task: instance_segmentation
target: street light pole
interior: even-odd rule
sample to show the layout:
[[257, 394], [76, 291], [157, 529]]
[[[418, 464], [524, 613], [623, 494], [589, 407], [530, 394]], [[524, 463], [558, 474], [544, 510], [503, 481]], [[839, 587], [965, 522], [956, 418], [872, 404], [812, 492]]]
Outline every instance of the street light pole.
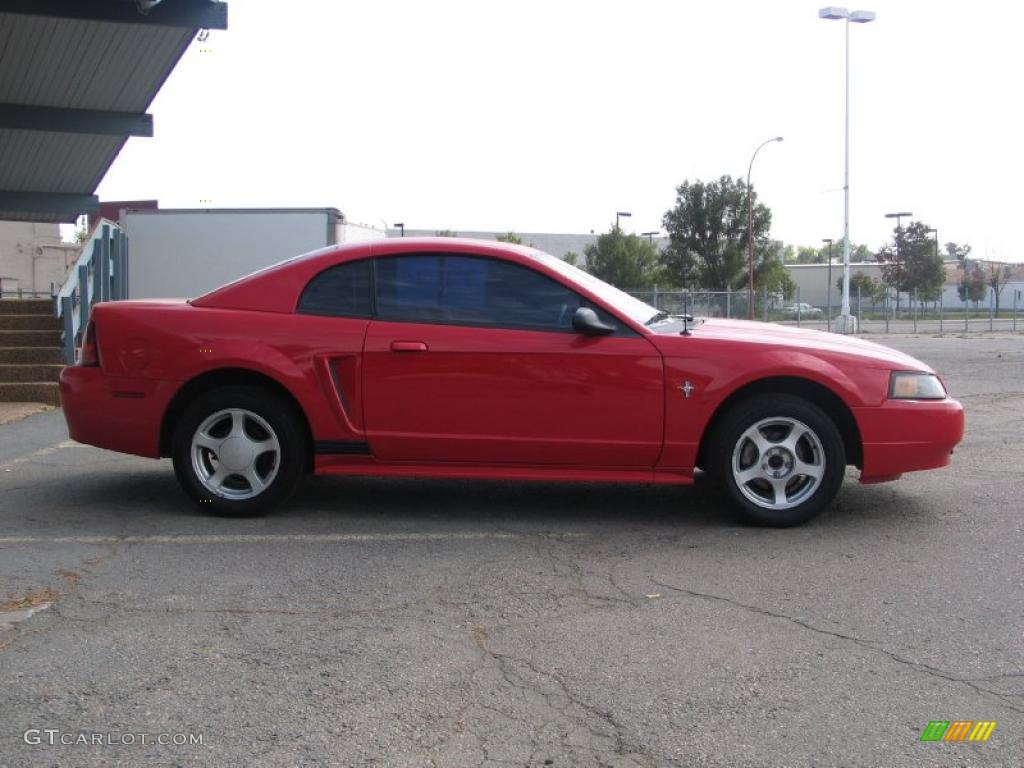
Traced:
[[644, 232], [640, 235], [647, 237], [650, 244], [653, 244], [653, 237], [661, 233], [658, 231], [652, 231], [648, 232]]
[[898, 212], [885, 214], [885, 218], [895, 218], [897, 223], [896, 226], [895, 246], [896, 263], [896, 315], [898, 316], [900, 301], [900, 287], [902, 280], [902, 274], [900, 254], [900, 243], [901, 221], [902, 217], [910, 217], [914, 214], [910, 212]]
[[827, 329], [830, 333], [832, 320], [831, 314], [832, 308], [831, 296], [832, 290], [832, 283], [831, 279], [832, 269], [832, 251], [833, 239], [822, 239], [822, 242], [827, 243], [828, 247], [828, 266], [827, 289]]
[[394, 224], [394, 227], [399, 229], [400, 231], [400, 237], [404, 237], [404, 230], [405, 226], [403, 222], [399, 222]]
[[845, 143], [844, 166], [844, 224], [843, 247], [843, 285], [841, 314], [836, 326], [843, 333], [856, 333], [856, 319], [850, 314], [849, 233], [849, 196], [850, 192], [849, 177], [850, 120], [849, 99], [850, 68], [849, 63], [849, 22], [865, 23], [875, 20], [876, 15], [873, 11], [859, 10], [851, 11], [841, 7], [830, 6], [818, 10], [819, 18], [831, 20], [842, 19], [846, 21], [845, 28]]
[[753, 242], [752, 219], [752, 198], [751, 175], [753, 163], [759, 151], [765, 146], [770, 143], [783, 141], [783, 137], [778, 136], [762, 142], [755, 150], [748, 166], [747, 182], [748, 244], [748, 319], [752, 320], [754, 308], [753, 301]]
[[[939, 251], [938, 232], [936, 228], [930, 228], [925, 231], [934, 235], [934, 255], [937, 260], [939, 259]], [[945, 288], [945, 265], [942, 266], [943, 274], [943, 285], [940, 291], [940, 299], [941, 297], [941, 292], [944, 292]], [[941, 313], [940, 311], [940, 331], [941, 329]]]
[[616, 212], [616, 222], [615, 226], [616, 230], [620, 230], [620, 217], [631, 217], [632, 214], [629, 212]]

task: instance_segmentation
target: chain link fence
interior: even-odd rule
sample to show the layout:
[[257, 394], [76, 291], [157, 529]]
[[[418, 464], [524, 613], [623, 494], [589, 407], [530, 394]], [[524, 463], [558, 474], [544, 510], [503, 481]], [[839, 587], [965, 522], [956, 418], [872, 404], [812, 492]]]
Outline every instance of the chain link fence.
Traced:
[[[962, 302], [952, 306], [940, 299], [933, 301], [920, 301], [913, 293], [901, 295], [898, 303], [894, 294], [881, 297], [861, 295], [859, 291], [851, 295], [851, 313], [857, 317], [859, 333], [1024, 332], [1024, 298], [1020, 289], [1005, 291], [998, 303], [992, 295], [986, 306], [979, 306], [980, 302]], [[791, 300], [761, 292], [754, 294], [752, 308], [747, 291], [628, 291], [632, 295], [661, 310], [674, 314], [689, 314], [695, 317], [712, 317], [756, 320], [829, 330], [840, 311], [838, 303], [831, 305], [812, 304], [802, 301], [798, 290]]]

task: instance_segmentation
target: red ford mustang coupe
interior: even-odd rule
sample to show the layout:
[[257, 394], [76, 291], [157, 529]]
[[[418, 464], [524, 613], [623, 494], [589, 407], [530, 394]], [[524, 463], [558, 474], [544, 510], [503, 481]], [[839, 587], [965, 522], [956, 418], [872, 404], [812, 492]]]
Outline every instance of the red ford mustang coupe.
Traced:
[[859, 467], [861, 483], [891, 481], [904, 472], [945, 466], [963, 431], [963, 411], [931, 368], [907, 355], [863, 340], [769, 324], [667, 315], [546, 253], [496, 242], [408, 238], [333, 247], [284, 261], [192, 300], [120, 301], [96, 305], [77, 365], [63, 369], [60, 396], [73, 440], [144, 457], [170, 457], [184, 490], [206, 511], [233, 516], [260, 514], [287, 498], [307, 471], [320, 474], [642, 482], [690, 484], [698, 467], [717, 481], [742, 517], [757, 524], [790, 526], [811, 519], [831, 502], [843, 481], [847, 464]]

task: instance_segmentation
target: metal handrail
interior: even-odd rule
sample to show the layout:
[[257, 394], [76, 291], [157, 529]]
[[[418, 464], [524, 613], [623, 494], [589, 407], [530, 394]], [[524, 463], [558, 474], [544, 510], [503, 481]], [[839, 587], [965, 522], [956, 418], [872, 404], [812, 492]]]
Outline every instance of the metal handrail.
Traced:
[[48, 291], [35, 291], [19, 288], [14, 290], [0, 290], [0, 299], [7, 297], [18, 299], [54, 299], [55, 295], [52, 289]]
[[62, 346], [65, 365], [74, 365], [76, 358], [76, 351], [88, 322], [93, 304], [105, 301], [127, 298], [127, 256], [123, 232], [118, 224], [102, 218], [97, 224], [70, 272], [68, 278], [55, 297], [55, 315], [62, 319], [63, 333]]

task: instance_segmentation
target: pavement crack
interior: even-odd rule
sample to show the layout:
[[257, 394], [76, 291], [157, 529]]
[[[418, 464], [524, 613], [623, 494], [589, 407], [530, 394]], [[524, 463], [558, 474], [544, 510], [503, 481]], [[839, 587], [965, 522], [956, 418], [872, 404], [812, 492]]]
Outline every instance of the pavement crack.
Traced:
[[639, 602], [639, 599], [633, 596], [624, 588], [617, 581], [615, 574], [616, 567], [613, 563], [609, 568], [607, 574], [608, 581], [612, 588], [622, 595], [625, 600], [631, 603], [635, 604]]
[[[606, 742], [610, 750], [617, 758], [630, 760], [639, 766], [655, 766], [658, 761], [640, 748], [629, 743], [624, 733], [624, 726], [616, 720], [612, 714], [584, 700], [571, 689], [560, 675], [539, 667], [531, 661], [499, 652], [491, 647], [486, 628], [477, 624], [471, 631], [473, 643], [483, 656], [494, 664], [498, 672], [510, 687], [540, 697], [556, 717], [560, 717], [583, 728], [596, 740]], [[587, 747], [595, 752], [593, 758], [599, 766], [609, 764], [598, 757], [598, 744]], [[550, 683], [554, 690], [530, 681], [527, 672], [539, 679]], [[562, 736], [562, 748], [568, 748], [567, 733]], [[538, 744], [531, 756], [531, 762], [541, 748]], [[532, 741], [537, 745], [536, 738], [531, 736]]]
[[109, 608], [127, 613], [150, 614], [208, 614], [219, 615], [280, 616], [330, 618], [343, 618], [351, 616], [371, 615], [381, 615], [408, 609], [421, 601], [415, 601], [404, 604], [374, 608], [334, 608], [326, 606], [322, 608], [308, 610], [288, 608], [266, 607], [244, 607], [226, 606], [206, 608], [183, 606], [141, 607], [123, 605], [116, 601], [81, 598], [81, 602], [105, 608]]
[[579, 562], [578, 556], [571, 552], [564, 552], [562, 548], [552, 544], [559, 543], [572, 545], [567, 540], [549, 540], [539, 554], [548, 558], [554, 572], [569, 581], [568, 592], [586, 603], [608, 606], [635, 605], [636, 601], [623, 590], [608, 576], [609, 585], [624, 597], [595, 592], [586, 582], [587, 574]]
[[726, 604], [754, 614], [786, 621], [809, 631], [853, 643], [865, 649], [883, 654], [895, 662], [927, 675], [947, 681], [962, 684], [976, 691], [999, 699], [1005, 706], [1017, 712], [1024, 713], [1024, 708], [1012, 698], [978, 685], [971, 679], [958, 677], [945, 671], [924, 663], [905, 658], [897, 653], [878, 646], [874, 641], [870, 641], [840, 632], [815, 626], [797, 618], [740, 602], [727, 597], [697, 591], [662, 582], [652, 578], [651, 582], [674, 592], [692, 597]]

